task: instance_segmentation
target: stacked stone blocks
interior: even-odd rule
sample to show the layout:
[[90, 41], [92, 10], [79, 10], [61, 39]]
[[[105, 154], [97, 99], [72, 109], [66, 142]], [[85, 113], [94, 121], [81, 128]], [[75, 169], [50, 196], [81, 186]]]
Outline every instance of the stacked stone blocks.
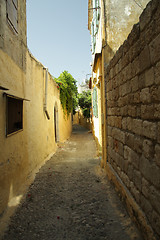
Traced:
[[106, 69], [106, 77], [107, 119], [107, 125], [108, 161], [117, 173], [136, 201], [145, 214], [149, 223], [158, 239], [160, 238], [160, 4], [159, 0], [152, 0], [147, 6], [140, 17], [138, 24], [134, 25], [132, 30], [127, 39], [117, 52]]

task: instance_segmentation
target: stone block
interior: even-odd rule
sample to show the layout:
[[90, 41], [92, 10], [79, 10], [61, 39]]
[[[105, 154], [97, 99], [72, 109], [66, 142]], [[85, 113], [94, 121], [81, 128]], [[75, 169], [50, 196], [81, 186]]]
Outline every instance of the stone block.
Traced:
[[154, 114], [155, 110], [155, 108], [154, 104], [150, 104], [152, 105], [142, 105], [141, 108], [141, 118], [145, 120], [154, 120], [155, 118]]
[[153, 142], [147, 139], [146, 138], [143, 142], [143, 153], [145, 157], [149, 159], [153, 159], [154, 153], [154, 147]]
[[115, 122], [114, 126], [121, 129], [122, 127], [122, 117], [115, 117]]
[[150, 55], [149, 49], [148, 46], [145, 46], [145, 47], [142, 51], [139, 56], [140, 71], [141, 72], [142, 72], [151, 66]]
[[154, 186], [150, 186], [150, 191], [149, 198], [152, 205], [156, 211], [160, 214], [160, 191], [157, 190]]
[[129, 118], [128, 116], [127, 121], [128, 130], [131, 131], [133, 127], [133, 120], [130, 116]]
[[148, 87], [153, 85], [154, 83], [154, 68], [153, 67], [151, 68], [150, 69], [145, 71], [145, 87]]
[[145, 88], [145, 74], [143, 73], [139, 75], [139, 81], [138, 79], [139, 89], [141, 89]]
[[122, 121], [122, 128], [123, 130], [127, 130], [127, 118], [123, 118]]
[[153, 228], [160, 237], [160, 226], [159, 228], [160, 224], [160, 215], [155, 211], [153, 211], [152, 216], [152, 224], [151, 224]]
[[108, 136], [112, 136], [112, 130], [113, 128], [109, 126], [107, 126], [107, 134]]
[[141, 135], [143, 130], [143, 121], [140, 119], [133, 119], [133, 123], [132, 130], [133, 132], [139, 135]]
[[142, 192], [145, 197], [149, 199], [150, 191], [150, 183], [144, 178], [142, 178]]
[[107, 91], [108, 92], [112, 90], [112, 83], [111, 79], [108, 83], [107, 81], [107, 89], [106, 87]]
[[[158, 122], [158, 133], [160, 133], [160, 122]], [[158, 138], [157, 139], [158, 143], [160, 143], [160, 134], [158, 134]]]
[[139, 167], [139, 155], [134, 151], [132, 149], [125, 145], [124, 148], [124, 158], [130, 162], [128, 163], [131, 163], [137, 170]]
[[123, 182], [126, 186], [128, 189], [130, 185], [130, 181], [127, 175], [123, 172], [121, 174], [121, 178]]
[[142, 194], [140, 198], [141, 202], [141, 206], [147, 217], [147, 218], [151, 220], [153, 208], [150, 202], [149, 202]]
[[139, 23], [135, 24], [134, 24], [130, 34], [129, 34], [127, 39], [128, 39], [130, 46], [132, 46], [136, 41], [139, 37], [140, 33], [140, 27]]
[[160, 60], [160, 33], [150, 44], [149, 46], [150, 52], [151, 63], [154, 64]]
[[130, 190], [137, 203], [141, 202], [140, 201], [140, 193], [136, 188], [133, 182], [130, 182]]
[[126, 105], [120, 108], [120, 113], [122, 117], [123, 115], [123, 117], [128, 115], [128, 106]]
[[142, 152], [142, 144], [143, 142], [142, 137], [134, 136], [134, 151], [138, 153], [139, 154], [143, 153]]
[[150, 103], [151, 101], [151, 97], [149, 88], [145, 88], [141, 90], [140, 94], [140, 98], [141, 102], [145, 104], [146, 103]]
[[129, 156], [131, 149], [129, 147], [125, 145], [124, 148], [124, 158], [125, 160], [129, 160]]
[[150, 161], [142, 155], [142, 156], [140, 160], [140, 170], [144, 177], [145, 178], [152, 183], [155, 187], [159, 188], [160, 184], [160, 169], [155, 163]]
[[132, 65], [132, 77], [134, 77], [139, 74], [140, 70], [140, 68], [139, 57], [137, 57], [133, 60]]
[[140, 192], [142, 188], [142, 177], [141, 173], [137, 170], [134, 169], [133, 177], [133, 181], [136, 187]]
[[108, 135], [107, 142], [108, 146], [111, 148], [113, 148], [113, 138], [109, 136]]
[[122, 169], [124, 172], [125, 173], [126, 173], [129, 178], [128, 173], [128, 167], [130, 164], [128, 161], [123, 159], [122, 164]]
[[137, 116], [137, 107], [132, 105], [129, 105], [128, 108], [128, 116], [135, 117]]
[[125, 135], [125, 144], [129, 147], [133, 149], [134, 147], [134, 143], [135, 135], [127, 132]]
[[140, 103], [140, 91], [139, 91], [133, 94], [133, 103], [137, 104]]
[[118, 87], [112, 90], [112, 100], [117, 101], [119, 97], [119, 88]]
[[158, 143], [155, 147], [155, 159], [157, 166], [159, 166], [160, 168], [160, 146]]
[[138, 104], [136, 110], [137, 108], [137, 118], [141, 118], [141, 106], [139, 105]]
[[130, 80], [132, 77], [132, 65], [133, 64], [129, 63], [126, 68], [126, 74], [127, 80]]
[[148, 25], [151, 20], [152, 12], [151, 4], [148, 4], [147, 6], [142, 13], [139, 19], [140, 21], [139, 20], [140, 27], [140, 31], [143, 31]]
[[128, 168], [127, 174], [131, 182], [133, 179], [133, 166], [134, 165], [130, 164], [129, 163]]
[[156, 123], [151, 122], [147, 121], [144, 121], [143, 124], [143, 128], [142, 135], [148, 138], [156, 140], [154, 139], [157, 139], [157, 127]]
[[107, 119], [107, 124], [112, 127], [114, 126], [114, 118], [116, 117], [112, 116], [108, 116]]
[[124, 161], [123, 157], [118, 154], [117, 153], [117, 158], [115, 159], [118, 167], [120, 167], [120, 168], [122, 172], [123, 161]]
[[146, 44], [149, 45], [152, 40], [157, 36], [157, 31], [158, 33], [157, 28], [157, 22], [153, 20], [148, 24], [147, 28], [144, 33], [145, 35]]
[[134, 151], [132, 149], [129, 154], [129, 160], [136, 169], [139, 169], [140, 159], [139, 155]]
[[125, 141], [125, 134], [122, 130], [115, 128], [113, 128], [112, 133], [112, 137], [113, 135], [114, 139], [116, 139], [123, 143], [124, 145]]
[[150, 93], [152, 102], [160, 102], [160, 86], [155, 85], [150, 88]]
[[138, 76], [135, 76], [131, 81], [131, 88], [133, 93], [137, 91], [139, 88], [139, 81]]
[[160, 120], [160, 104], [155, 104], [154, 114], [154, 118]]
[[155, 80], [155, 84], [160, 85], [160, 62], [158, 62], [154, 68], [154, 74]]
[[112, 91], [108, 91], [110, 92], [107, 92], [106, 96], [107, 94], [107, 100], [113, 100], [112, 97]]

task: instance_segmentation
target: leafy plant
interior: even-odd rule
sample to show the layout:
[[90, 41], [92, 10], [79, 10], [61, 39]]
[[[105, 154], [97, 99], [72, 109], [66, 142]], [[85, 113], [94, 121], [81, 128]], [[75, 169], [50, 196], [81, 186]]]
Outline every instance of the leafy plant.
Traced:
[[75, 113], [75, 108], [76, 108], [78, 104], [77, 97], [77, 92], [78, 94], [77, 88], [76, 81], [68, 71], [65, 71], [61, 73], [59, 77], [55, 79], [55, 80], [57, 84], [57, 88], [59, 89], [60, 93], [60, 99], [62, 106], [63, 109], [65, 114], [69, 115], [71, 112]]
[[78, 103], [80, 107], [82, 110], [84, 117], [89, 118], [90, 118], [90, 114], [91, 102], [91, 92], [89, 91], [83, 91], [82, 93], [78, 94]]

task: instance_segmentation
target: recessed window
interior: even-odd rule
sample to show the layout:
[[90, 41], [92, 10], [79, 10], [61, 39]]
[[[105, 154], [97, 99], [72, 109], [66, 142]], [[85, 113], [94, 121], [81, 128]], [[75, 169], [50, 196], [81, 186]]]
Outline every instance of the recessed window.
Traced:
[[6, 130], [7, 136], [23, 129], [23, 100], [10, 96], [7, 95], [6, 97], [7, 103], [7, 126]]
[[7, 18], [8, 22], [12, 28], [17, 34], [18, 32], [18, 0], [6, 0], [6, 5], [7, 3], [6, 8], [7, 8], [6, 10]]

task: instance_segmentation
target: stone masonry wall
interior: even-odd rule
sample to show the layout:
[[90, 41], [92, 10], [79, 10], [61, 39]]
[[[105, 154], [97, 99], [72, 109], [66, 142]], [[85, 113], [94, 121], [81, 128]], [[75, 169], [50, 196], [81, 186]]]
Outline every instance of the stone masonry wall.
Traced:
[[147, 6], [139, 18], [139, 23], [133, 26], [133, 28], [127, 39], [114, 56], [106, 70], [106, 76], [107, 120], [107, 145], [108, 162], [114, 169], [137, 203], [145, 214], [148, 222], [155, 233], [156, 239], [160, 239], [160, 0], [152, 0]]

